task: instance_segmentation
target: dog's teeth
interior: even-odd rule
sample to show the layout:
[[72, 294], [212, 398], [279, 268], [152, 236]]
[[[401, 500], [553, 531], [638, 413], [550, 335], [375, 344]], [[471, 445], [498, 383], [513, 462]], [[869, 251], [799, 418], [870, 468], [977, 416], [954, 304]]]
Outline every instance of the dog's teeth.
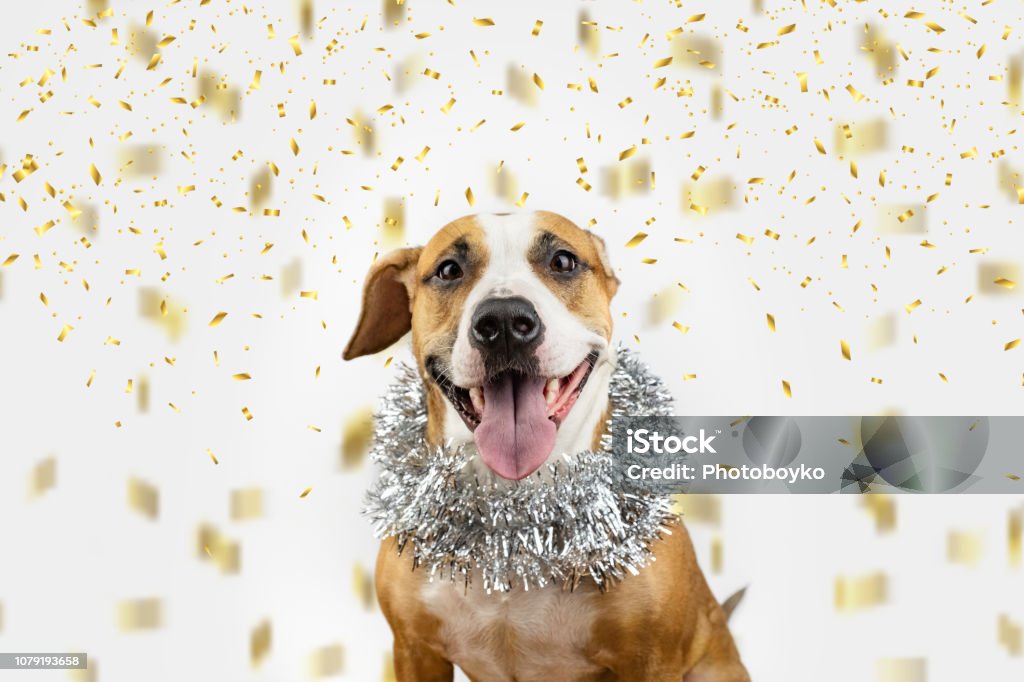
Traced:
[[553, 378], [548, 381], [545, 387], [545, 396], [547, 405], [551, 405], [556, 399], [558, 397], [560, 382], [559, 378]]
[[469, 390], [469, 395], [473, 406], [478, 414], [483, 414], [484, 406], [484, 397], [482, 389], [479, 387], [474, 387]]

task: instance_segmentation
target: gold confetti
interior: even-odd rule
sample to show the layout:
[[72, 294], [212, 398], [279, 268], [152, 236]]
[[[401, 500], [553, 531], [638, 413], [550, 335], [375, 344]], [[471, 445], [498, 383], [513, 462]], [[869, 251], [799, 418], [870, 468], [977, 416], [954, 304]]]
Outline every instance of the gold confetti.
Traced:
[[748, 236], [741, 233], [736, 234], [736, 239], [741, 241], [748, 246], [752, 244], [755, 238]]
[[58, 342], [63, 342], [67, 336], [74, 328], [72, 325], [65, 324], [57, 338]]
[[847, 84], [846, 89], [854, 100], [856, 102], [860, 102], [865, 96], [857, 90], [852, 84]]
[[625, 149], [619, 152], [619, 161], [624, 161], [635, 154], [636, 154], [637, 149], [636, 145], [634, 145], [628, 149]]
[[983, 552], [983, 539], [981, 534], [974, 532], [950, 531], [947, 537], [947, 557], [950, 563], [976, 566], [980, 560]]
[[302, 491], [299, 496], [301, 498], [299, 499], [304, 498], [308, 496], [312, 489], [312, 487], [308, 487]]
[[98, 185], [102, 182], [102, 177], [100, 173], [94, 165], [90, 163], [89, 168], [89, 173], [91, 177], [94, 182], [94, 184]]
[[781, 27], [778, 31], [776, 35], [780, 36], [788, 34], [794, 32], [796, 28], [796, 24], [792, 24]]
[[473, 206], [475, 202], [474, 195], [471, 188], [467, 187], [465, 191], [465, 197], [469, 206]]
[[769, 331], [774, 332], [776, 331], [776, 323], [775, 318], [773, 314], [767, 313], [766, 318], [767, 324]]
[[531, 33], [535, 37], [540, 35], [541, 29], [543, 25], [543, 21], [537, 19]]
[[122, 631], [129, 632], [141, 630], [158, 629], [162, 623], [162, 601], [158, 598], [144, 598], [146, 599], [127, 600], [119, 602], [117, 610], [119, 627]]
[[820, 154], [825, 155], [826, 151], [822, 142], [818, 138], [814, 138], [814, 143], [817, 150]]
[[237, 381], [246, 381], [251, 379], [251, 375], [248, 373], [237, 373], [232, 376], [233, 379]]
[[786, 380], [782, 380], [782, 388], [784, 395], [788, 398], [792, 398], [792, 392], [790, 383]]
[[270, 652], [272, 641], [272, 628], [269, 620], [264, 620], [250, 633], [250, 660], [253, 668], [258, 668]]
[[677, 321], [674, 321], [672, 324], [673, 327], [685, 335], [691, 328], [683, 325]]
[[834, 584], [834, 603], [836, 611], [854, 611], [880, 605], [886, 602], [888, 598], [888, 581], [886, 575], [882, 573], [873, 573], [865, 575], [852, 577], [837, 577]]
[[1016, 284], [1014, 281], [1004, 278], [997, 278], [993, 283], [998, 286], [1008, 289], [1012, 289], [1015, 288]]
[[637, 233], [625, 244], [625, 248], [634, 248], [644, 241], [649, 235], [641, 231]]
[[253, 416], [248, 407], [243, 407], [242, 410], [241, 410], [247, 421], [251, 421], [253, 418]]
[[258, 488], [242, 489], [232, 490], [230, 494], [230, 515], [232, 520], [237, 521], [244, 521], [257, 519], [262, 517], [264, 508], [263, 501], [263, 491]]
[[849, 343], [845, 340], [841, 340], [840, 343], [841, 349], [841, 353], [842, 357], [846, 360], [851, 360], [851, 353]]
[[1017, 348], [1021, 343], [1022, 341], [1019, 337], [1006, 343], [1004, 347], [1004, 351], [1008, 351]]
[[135, 511], [153, 520], [157, 519], [159, 515], [159, 492], [156, 487], [140, 479], [130, 478], [128, 482], [127, 494], [128, 506]]

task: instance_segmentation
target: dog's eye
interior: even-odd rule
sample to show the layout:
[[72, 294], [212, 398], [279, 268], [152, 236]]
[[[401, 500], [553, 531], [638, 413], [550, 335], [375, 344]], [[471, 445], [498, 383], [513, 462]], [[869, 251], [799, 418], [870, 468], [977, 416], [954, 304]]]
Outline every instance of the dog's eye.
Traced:
[[569, 252], [561, 249], [554, 254], [550, 263], [550, 268], [553, 272], [560, 273], [567, 273], [576, 269], [578, 262], [576, 256]]
[[444, 281], [451, 281], [459, 279], [463, 276], [463, 272], [459, 264], [452, 260], [446, 260], [439, 265], [435, 276]]

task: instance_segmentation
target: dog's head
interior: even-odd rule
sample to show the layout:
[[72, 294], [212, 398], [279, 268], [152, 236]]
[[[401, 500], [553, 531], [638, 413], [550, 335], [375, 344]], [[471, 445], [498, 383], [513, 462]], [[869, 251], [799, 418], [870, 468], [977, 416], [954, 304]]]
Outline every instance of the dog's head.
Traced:
[[[471, 436], [484, 463], [503, 479], [522, 479], [537, 470], [554, 450], [559, 429], [572, 418], [576, 427], [597, 422], [593, 415], [573, 415], [572, 410], [583, 394], [596, 367], [609, 361], [612, 324], [609, 303], [618, 286], [601, 239], [554, 212], [465, 216], [445, 226], [423, 247], [396, 250], [377, 260], [367, 277], [359, 323], [343, 355], [346, 360], [384, 349], [412, 330], [413, 351], [428, 389], [428, 413], [436, 437]], [[590, 401], [580, 408], [603, 411], [604, 402]]]

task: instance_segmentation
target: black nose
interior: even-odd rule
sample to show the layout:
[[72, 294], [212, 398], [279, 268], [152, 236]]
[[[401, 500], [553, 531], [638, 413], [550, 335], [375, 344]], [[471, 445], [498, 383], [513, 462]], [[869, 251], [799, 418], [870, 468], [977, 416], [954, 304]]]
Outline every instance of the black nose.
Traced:
[[538, 344], [542, 334], [542, 324], [533, 305], [523, 297], [508, 297], [506, 298], [490, 298], [480, 303], [474, 313], [470, 330], [471, 344], [486, 355], [493, 355], [511, 357], [528, 351]]

